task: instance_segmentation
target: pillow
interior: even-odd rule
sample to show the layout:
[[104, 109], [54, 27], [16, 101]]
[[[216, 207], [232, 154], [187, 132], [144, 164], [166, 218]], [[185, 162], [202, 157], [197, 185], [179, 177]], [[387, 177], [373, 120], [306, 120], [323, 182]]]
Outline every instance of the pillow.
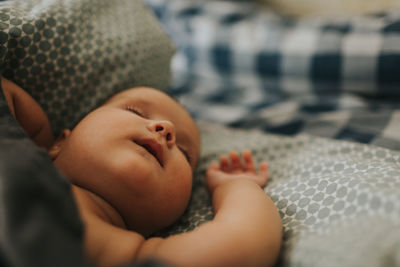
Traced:
[[387, 96], [391, 97], [400, 95], [400, 72], [398, 67], [400, 63], [400, 11], [390, 10], [378, 14], [327, 18], [304, 18], [298, 19], [281, 15], [265, 6], [261, 7], [256, 1], [197, 1], [183, 0], [163, 1], [145, 0], [152, 3], [163, 23], [179, 48], [179, 53], [175, 59], [174, 71], [180, 86], [190, 83], [192, 77], [200, 77], [200, 80], [214, 81], [222, 87], [227, 84], [231, 87], [242, 88], [257, 92], [261, 91], [269, 98], [287, 98], [295, 96], [309, 97], [334, 96], [347, 93], [371, 96]]
[[37, 0], [1, 2], [0, 7], [0, 59], [2, 75], [18, 84], [37, 100], [47, 114], [56, 136], [63, 128], [71, 128], [87, 113], [109, 97], [121, 90], [137, 86], [148, 86], [165, 89], [168, 84], [170, 59], [174, 50], [172, 43], [163, 31], [154, 16], [142, 4], [140, 0], [97, 1], [81, 0], [66, 1], [56, 0], [43, 1]]
[[202, 153], [196, 173], [192, 198], [185, 214], [179, 222], [162, 234], [166, 235], [188, 231], [213, 218], [211, 199], [206, 190], [204, 177], [206, 169], [212, 161], [217, 161], [219, 156], [233, 149], [240, 151], [246, 148], [252, 151], [257, 161], [265, 160], [269, 163], [270, 178], [265, 191], [275, 203], [281, 215], [284, 231], [280, 266], [398, 266], [400, 262], [400, 153], [377, 147], [342, 141], [338, 141], [302, 135], [297, 137], [286, 137], [253, 131], [225, 128], [207, 124], [201, 124], [202, 138]]
[[258, 2], [263, 3], [268, 6], [273, 6], [280, 12], [290, 15], [299, 16], [332, 16], [355, 15], [386, 11], [391, 8], [399, 7], [397, 0], [349, 0], [345, 1], [341, 0], [337, 1], [321, 0], [295, 0], [297, 1], [289, 0], [258, 0]]

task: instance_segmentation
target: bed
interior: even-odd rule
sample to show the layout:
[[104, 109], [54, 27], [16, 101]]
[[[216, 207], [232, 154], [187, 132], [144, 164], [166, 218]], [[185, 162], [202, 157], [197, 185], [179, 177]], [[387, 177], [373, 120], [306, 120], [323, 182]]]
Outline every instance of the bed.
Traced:
[[[192, 230], [213, 217], [210, 199], [204, 185], [205, 170], [209, 163], [231, 149], [250, 148], [257, 159], [269, 161], [271, 177], [265, 191], [277, 205], [283, 222], [283, 245], [277, 266], [400, 266], [400, 70], [400, 11], [389, 11], [377, 14], [329, 19], [321, 18], [298, 19], [281, 15], [252, 1], [182, 0], [149, 0], [143, 1], [150, 12], [138, 1], [99, 1], [95, 7], [90, 0], [63, 1], [31, 1], [0, 5], [0, 52], [2, 75], [14, 81], [34, 96], [48, 114], [56, 135], [64, 127], [71, 127], [85, 114], [115, 92], [138, 85], [147, 85], [166, 90], [183, 104], [197, 120], [202, 134], [202, 154], [195, 176], [192, 198], [185, 214], [177, 223], [156, 235], [165, 236]], [[53, 168], [44, 151], [35, 148], [11, 118], [3, 101], [1, 112], [0, 186], [1, 208], [0, 263], [6, 266], [55, 266], [83, 266], [87, 265], [81, 252], [82, 227], [65, 179]], [[120, 16], [128, 10], [133, 16]]]
[[[208, 163], [231, 149], [250, 148], [257, 157], [269, 161], [272, 179], [264, 190], [275, 202], [280, 211], [284, 229], [284, 244], [278, 266], [399, 266], [399, 192], [400, 90], [399, 55], [400, 11], [392, 10], [375, 14], [330, 18], [319, 17], [299, 18], [284, 16], [253, 1], [148, 1], [164, 27], [179, 48], [172, 65], [173, 80], [170, 91], [203, 123], [203, 155], [192, 202], [182, 223], [171, 230], [178, 232], [193, 228], [212, 217], [209, 198], [204, 188], [204, 171]], [[228, 128], [218, 127], [214, 124], [228, 126]]]

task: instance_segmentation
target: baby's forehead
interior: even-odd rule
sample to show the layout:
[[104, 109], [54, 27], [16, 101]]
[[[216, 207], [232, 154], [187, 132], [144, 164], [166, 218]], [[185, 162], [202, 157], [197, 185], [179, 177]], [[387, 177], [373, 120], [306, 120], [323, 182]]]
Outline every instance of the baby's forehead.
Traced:
[[136, 88], [133, 88], [126, 90], [123, 91], [110, 98], [108, 102], [118, 101], [123, 100], [130, 100], [143, 101], [148, 103], [149, 104], [153, 103], [157, 104], [164, 101], [173, 102], [178, 105], [174, 99], [163, 92], [159, 90], [151, 88], [145, 87], [140, 87]]
[[145, 87], [139, 87], [126, 90], [119, 93], [106, 102], [106, 104], [118, 102], [119, 103], [123, 103], [127, 105], [131, 104], [137, 106], [146, 107], [146, 111], [154, 111], [163, 114], [167, 116], [173, 113], [173, 117], [185, 118], [185, 121], [180, 122], [185, 122], [194, 123], [193, 119], [189, 112], [176, 100], [164, 92], [156, 89]]

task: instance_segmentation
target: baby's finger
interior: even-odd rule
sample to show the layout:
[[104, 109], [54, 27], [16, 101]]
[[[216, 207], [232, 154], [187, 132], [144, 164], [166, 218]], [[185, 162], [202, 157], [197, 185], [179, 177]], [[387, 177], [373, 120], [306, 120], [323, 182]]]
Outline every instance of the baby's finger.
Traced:
[[265, 179], [265, 181], [267, 181], [269, 177], [268, 164], [265, 162], [261, 162], [259, 166], [259, 175]]
[[252, 155], [250, 151], [248, 150], [243, 150], [242, 155], [244, 160], [245, 166], [245, 170], [248, 171], [255, 172], [255, 167]]
[[225, 172], [229, 172], [231, 170], [228, 158], [225, 156], [221, 156], [220, 159], [220, 169]]
[[219, 170], [219, 165], [215, 162], [213, 162], [209, 165], [208, 170]]
[[242, 170], [242, 166], [240, 156], [236, 151], [231, 151], [229, 154], [230, 160], [231, 158], [232, 168], [234, 170]]

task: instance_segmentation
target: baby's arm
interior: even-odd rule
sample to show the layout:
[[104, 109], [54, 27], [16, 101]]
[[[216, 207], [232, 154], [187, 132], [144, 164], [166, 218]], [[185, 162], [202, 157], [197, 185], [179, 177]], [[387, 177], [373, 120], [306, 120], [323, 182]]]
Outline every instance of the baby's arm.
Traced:
[[48, 149], [53, 144], [53, 137], [48, 119], [43, 110], [33, 98], [16, 84], [4, 78], [1, 78], [1, 84], [6, 100], [13, 115], [28, 135], [37, 145]]
[[215, 213], [215, 218], [211, 221], [188, 233], [172, 236], [166, 239], [154, 238], [145, 241], [137, 254], [138, 258], [151, 257], [158, 257], [180, 266], [272, 266], [276, 260], [280, 250], [282, 234], [280, 217], [276, 207], [261, 188], [267, 180], [268, 171], [265, 163], [260, 164], [260, 172], [256, 171], [250, 152], [244, 150], [243, 155], [244, 163], [241, 163], [240, 156], [235, 152], [230, 152], [229, 157], [221, 157], [220, 164], [212, 164], [207, 171], [207, 185], [213, 199], [213, 206]]

